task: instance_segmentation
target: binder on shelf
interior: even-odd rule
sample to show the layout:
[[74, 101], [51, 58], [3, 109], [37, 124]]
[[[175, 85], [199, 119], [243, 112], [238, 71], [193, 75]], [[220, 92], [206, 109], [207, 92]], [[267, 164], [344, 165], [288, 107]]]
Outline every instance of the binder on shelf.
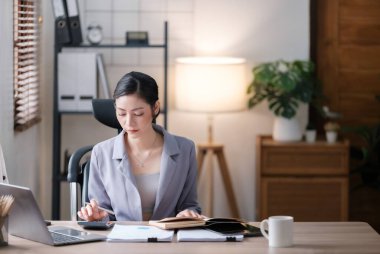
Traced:
[[58, 54], [58, 107], [61, 112], [92, 112], [92, 99], [97, 98], [97, 76], [96, 61], [97, 53], [89, 52], [63, 52]]
[[77, 0], [66, 0], [67, 11], [68, 17], [70, 34], [71, 40], [71, 44], [74, 45], [78, 45], [83, 42], [82, 35], [80, 21], [79, 14], [79, 10]]
[[65, 0], [52, 0], [53, 9], [55, 20], [55, 30], [56, 42], [60, 44], [65, 44], [70, 42], [71, 41], [70, 36], [67, 13], [66, 14]]

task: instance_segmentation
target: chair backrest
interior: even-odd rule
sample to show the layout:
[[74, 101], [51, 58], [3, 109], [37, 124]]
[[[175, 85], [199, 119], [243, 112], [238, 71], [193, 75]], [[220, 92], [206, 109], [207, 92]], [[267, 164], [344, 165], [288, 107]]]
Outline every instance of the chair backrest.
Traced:
[[90, 163], [88, 161], [81, 163], [83, 157], [91, 151], [93, 147], [92, 145], [80, 148], [73, 153], [70, 158], [68, 165], [68, 173], [67, 180], [70, 186], [70, 214], [73, 221], [77, 220], [77, 212], [79, 207], [84, 205], [84, 202], [86, 202], [87, 196], [87, 188], [88, 178], [90, 167], [89, 168]]
[[94, 99], [93, 101], [92, 99], [93, 113], [94, 117], [100, 122], [107, 126], [117, 129], [119, 133], [122, 129], [117, 119], [115, 111], [114, 100], [110, 99]]
[[[70, 185], [70, 214], [73, 221], [77, 220], [77, 212], [80, 206], [84, 206], [85, 202], [88, 201], [88, 182], [90, 167], [89, 161], [83, 161], [83, 159], [92, 149], [94, 145], [90, 145], [78, 149], [74, 151], [70, 158], [68, 165], [68, 173], [67, 180]], [[111, 99], [94, 99], [92, 102], [93, 110], [93, 114], [96, 119], [107, 126], [117, 129], [118, 133], [122, 130], [120, 125], [117, 120], [114, 105], [114, 101]]]

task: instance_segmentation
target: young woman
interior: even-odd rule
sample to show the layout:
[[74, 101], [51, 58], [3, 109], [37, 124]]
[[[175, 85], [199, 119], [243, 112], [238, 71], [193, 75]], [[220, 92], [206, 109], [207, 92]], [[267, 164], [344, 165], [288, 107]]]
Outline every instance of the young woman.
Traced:
[[[86, 221], [103, 220], [125, 220], [130, 221], [157, 220], [167, 217], [180, 216], [201, 217], [201, 211], [197, 199], [197, 167], [194, 143], [186, 138], [173, 135], [154, 123], [160, 111], [160, 106], [158, 98], [158, 87], [154, 78], [139, 72], [130, 72], [121, 78], [114, 92], [115, 107], [117, 118], [123, 130], [119, 135], [95, 145], [92, 151], [88, 192], [90, 204], [78, 211], [78, 216]], [[115, 215], [111, 215], [98, 207], [106, 208], [113, 211]]]

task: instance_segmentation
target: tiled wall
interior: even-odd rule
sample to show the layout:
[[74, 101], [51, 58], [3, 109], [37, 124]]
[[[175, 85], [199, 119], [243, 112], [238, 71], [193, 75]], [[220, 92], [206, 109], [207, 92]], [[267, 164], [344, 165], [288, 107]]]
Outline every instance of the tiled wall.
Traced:
[[[193, 22], [194, 0], [111, 0], [107, 1], [101, 0], [84, 0], [79, 2], [80, 7], [82, 31], [86, 42], [87, 27], [93, 23], [99, 24], [102, 28], [104, 37], [102, 43], [113, 44], [125, 44], [126, 31], [148, 31], [149, 44], [162, 44], [164, 41], [164, 22], [168, 21], [169, 41], [169, 66], [173, 66], [175, 57], [193, 55]], [[94, 50], [103, 54], [107, 67], [107, 72], [112, 90], [121, 76], [127, 72], [133, 70], [143, 71], [155, 77], [161, 89], [162, 95], [163, 73], [163, 48], [138, 49], [134, 48], [130, 49], [120, 48], [118, 49], [98, 49]]]
[[[169, 59], [168, 74], [168, 87], [172, 82], [173, 78], [174, 62], [177, 57], [193, 55], [194, 9], [194, 0], [106, 0], [78, 0], [83, 38], [85, 43], [89, 43], [86, 37], [87, 33], [87, 27], [94, 22], [102, 27], [103, 37], [101, 44], [126, 44], [125, 36], [127, 31], [147, 31], [150, 44], [164, 44], [164, 22], [168, 21], [168, 55]], [[119, 79], [126, 73], [130, 71], [140, 71], [148, 74], [155, 78], [159, 86], [159, 96], [163, 104], [164, 60], [164, 48], [91, 48], [87, 49], [79, 48], [64, 48], [63, 51], [89, 51], [102, 53], [106, 66], [106, 70], [111, 92], [113, 91]], [[75, 122], [75, 116], [67, 116], [63, 121], [63, 135], [70, 132], [70, 128], [65, 127], [72, 126], [72, 122]], [[80, 145], [76, 142], [70, 139], [68, 135], [69, 139], [63, 139], [63, 147], [72, 150]], [[94, 142], [101, 140], [109, 136], [109, 132], [104, 132], [97, 131], [102, 134], [96, 135]], [[169, 107], [173, 108], [174, 104], [172, 99], [168, 99]], [[81, 126], [92, 125], [93, 122], [84, 121]], [[163, 120], [161, 115], [157, 120], [161, 125]], [[169, 87], [169, 98], [174, 90]], [[99, 96], [103, 97], [102, 89], [99, 89]]]

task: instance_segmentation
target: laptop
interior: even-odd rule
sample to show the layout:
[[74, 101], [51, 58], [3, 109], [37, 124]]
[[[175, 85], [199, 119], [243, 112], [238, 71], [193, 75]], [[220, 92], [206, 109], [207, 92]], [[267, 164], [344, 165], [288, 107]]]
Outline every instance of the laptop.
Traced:
[[8, 225], [10, 234], [19, 237], [49, 245], [57, 246], [105, 240], [106, 236], [91, 233], [67, 227], [57, 226], [46, 226], [46, 223], [38, 206], [32, 192], [29, 188], [2, 183], [0, 183], [0, 195], [12, 195], [15, 199], [9, 213], [9, 220]]

